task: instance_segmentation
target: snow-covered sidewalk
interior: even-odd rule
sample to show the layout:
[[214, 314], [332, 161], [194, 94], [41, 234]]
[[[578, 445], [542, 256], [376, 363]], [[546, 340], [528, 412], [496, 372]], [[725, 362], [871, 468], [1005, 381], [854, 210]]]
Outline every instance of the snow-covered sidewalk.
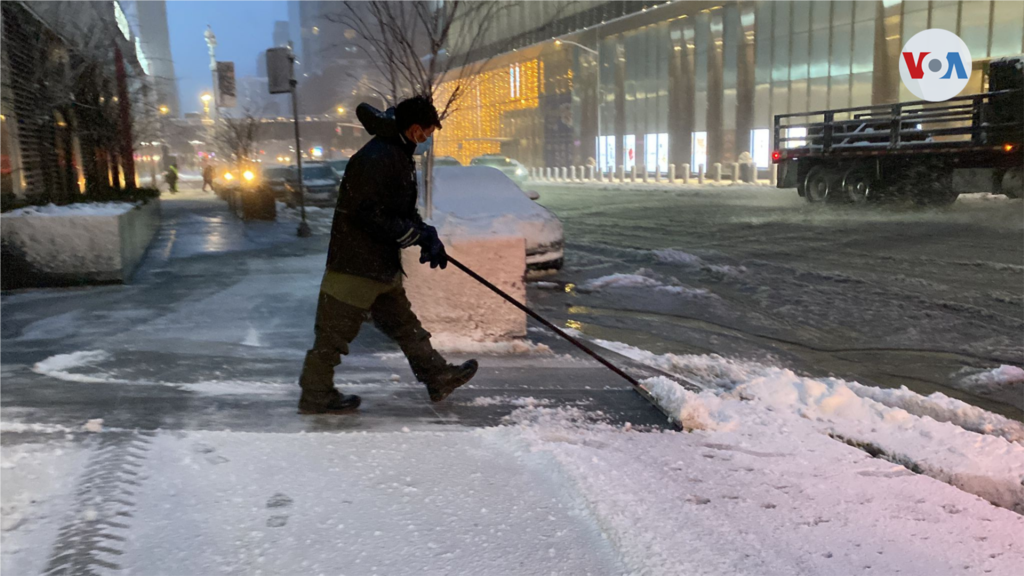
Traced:
[[906, 390], [882, 390], [840, 380], [803, 377], [781, 368], [711, 356], [656, 355], [615, 342], [598, 343], [706, 388], [695, 395], [662, 376], [645, 382], [692, 432], [646, 431], [609, 423], [600, 412], [522, 397], [476, 398], [520, 407], [501, 426], [473, 430], [452, 426], [416, 430], [293, 434], [216, 431], [127, 432], [89, 421], [82, 428], [6, 423], [3, 457], [4, 571], [21, 574], [60, 569], [126, 574], [652, 574], [850, 575], [855, 574], [1013, 574], [1024, 562], [1020, 485], [1024, 464], [1020, 424], [937, 395], [924, 398]]

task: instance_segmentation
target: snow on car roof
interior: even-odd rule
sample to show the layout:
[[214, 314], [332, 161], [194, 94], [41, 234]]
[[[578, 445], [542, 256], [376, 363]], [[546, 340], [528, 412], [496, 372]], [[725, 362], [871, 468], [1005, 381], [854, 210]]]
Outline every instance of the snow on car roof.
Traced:
[[434, 168], [434, 189], [433, 202], [435, 210], [451, 214], [461, 218], [497, 217], [507, 215], [516, 215], [523, 216], [544, 213], [544, 209], [524, 194], [517, 184], [502, 172], [491, 167], [479, 166], [460, 167], [450, 166], [439, 166]]

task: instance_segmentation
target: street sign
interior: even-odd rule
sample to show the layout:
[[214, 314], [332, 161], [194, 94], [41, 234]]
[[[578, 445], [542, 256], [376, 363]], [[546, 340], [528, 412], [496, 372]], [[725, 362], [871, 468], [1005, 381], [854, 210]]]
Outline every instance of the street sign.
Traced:
[[217, 106], [221, 108], [232, 108], [236, 106], [236, 90], [234, 62], [222, 62], [218, 61], [216, 64], [217, 68], [218, 87], [217, 94]]
[[292, 60], [290, 48], [285, 47], [271, 48], [266, 50], [266, 56], [268, 88], [270, 94], [288, 93], [292, 91], [292, 82], [294, 81]]

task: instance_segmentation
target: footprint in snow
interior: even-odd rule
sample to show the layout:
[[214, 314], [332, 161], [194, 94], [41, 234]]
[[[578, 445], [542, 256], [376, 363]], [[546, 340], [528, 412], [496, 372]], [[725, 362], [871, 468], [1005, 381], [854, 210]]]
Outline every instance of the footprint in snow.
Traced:
[[268, 508], [277, 508], [288, 507], [293, 503], [293, 499], [283, 493], [276, 493], [268, 499], [266, 506]]
[[271, 528], [282, 527], [286, 525], [288, 520], [288, 515], [276, 515], [270, 517], [267, 519], [266, 526]]

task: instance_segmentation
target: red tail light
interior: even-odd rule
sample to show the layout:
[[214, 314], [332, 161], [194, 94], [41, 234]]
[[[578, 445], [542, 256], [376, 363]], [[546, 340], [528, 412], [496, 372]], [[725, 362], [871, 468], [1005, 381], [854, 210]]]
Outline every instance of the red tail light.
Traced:
[[777, 150], [772, 152], [771, 157], [773, 162], [777, 163], [782, 157], [782, 153]]

